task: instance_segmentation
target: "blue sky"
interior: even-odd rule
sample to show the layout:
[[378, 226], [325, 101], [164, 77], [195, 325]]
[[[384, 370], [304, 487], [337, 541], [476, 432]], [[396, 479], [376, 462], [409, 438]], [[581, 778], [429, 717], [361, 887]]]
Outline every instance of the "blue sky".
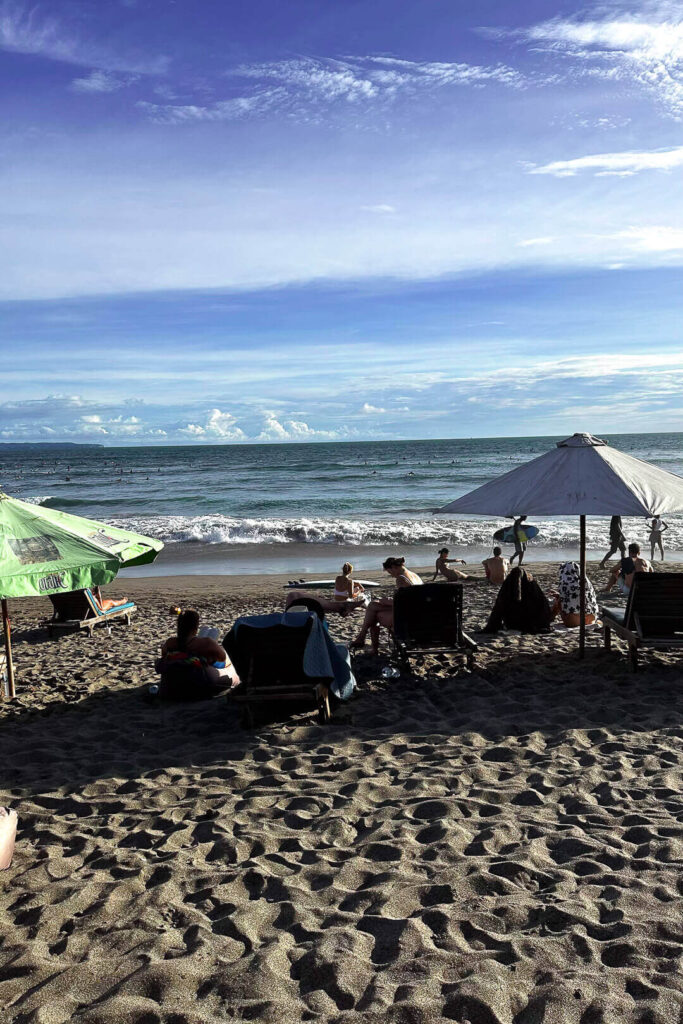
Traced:
[[351, 0], [224, 2], [220, 0], [67, 0], [34, 4], [0, 0], [0, 333], [4, 357], [0, 380], [0, 440], [83, 440], [117, 444], [349, 439], [682, 429], [683, 101], [683, 11], [672, 2], [576, 4], [482, 0], [477, 4]]

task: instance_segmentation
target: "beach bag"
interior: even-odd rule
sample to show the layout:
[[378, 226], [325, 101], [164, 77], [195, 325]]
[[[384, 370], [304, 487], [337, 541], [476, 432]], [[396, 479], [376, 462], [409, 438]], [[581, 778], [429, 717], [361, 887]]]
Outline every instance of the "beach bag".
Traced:
[[155, 661], [155, 669], [160, 674], [159, 695], [162, 699], [182, 701], [194, 701], [205, 700], [215, 695], [217, 689], [214, 683], [208, 679], [204, 662], [199, 658], [185, 655], [179, 656], [171, 655]]
[[4, 870], [10, 867], [12, 860], [14, 850], [18, 819], [16, 812], [12, 810], [0, 806], [0, 870]]

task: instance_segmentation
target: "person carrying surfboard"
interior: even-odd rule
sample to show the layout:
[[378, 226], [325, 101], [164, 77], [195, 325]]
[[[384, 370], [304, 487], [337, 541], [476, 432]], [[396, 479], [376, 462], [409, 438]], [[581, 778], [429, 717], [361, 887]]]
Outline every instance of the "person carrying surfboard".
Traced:
[[523, 524], [527, 517], [526, 515], [521, 515], [515, 519], [512, 527], [515, 550], [510, 559], [510, 567], [512, 567], [515, 557], [519, 557], [518, 566], [522, 564], [526, 548], [526, 533], [525, 535]]

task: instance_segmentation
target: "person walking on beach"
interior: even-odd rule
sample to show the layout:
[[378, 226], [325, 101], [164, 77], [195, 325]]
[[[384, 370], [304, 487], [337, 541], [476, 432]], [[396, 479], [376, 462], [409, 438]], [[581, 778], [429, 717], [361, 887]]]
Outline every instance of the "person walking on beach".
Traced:
[[610, 549], [600, 562], [600, 568], [604, 568], [606, 562], [619, 550], [622, 560], [626, 555], [626, 547], [625, 538], [622, 527], [622, 521], [621, 516], [616, 515], [611, 517], [609, 531], [610, 545]]
[[526, 549], [526, 540], [522, 540], [521, 534], [524, 530], [523, 524], [527, 517], [526, 515], [522, 515], [514, 520], [512, 529], [513, 533], [515, 550], [510, 559], [510, 567], [512, 567], [515, 557], [518, 557], [518, 565], [521, 566]]
[[432, 578], [432, 581], [436, 580], [437, 576], [441, 575], [447, 580], [451, 582], [469, 578], [466, 574], [460, 571], [449, 568], [449, 563], [455, 563], [466, 564], [464, 559], [451, 559], [448, 557], [449, 549], [444, 547], [439, 551], [435, 566], [435, 571]]
[[650, 535], [651, 559], [654, 560], [657, 546], [660, 552], [661, 560], [664, 561], [664, 553], [662, 539], [662, 533], [668, 529], [668, 525], [658, 516], [654, 517], [649, 525]]

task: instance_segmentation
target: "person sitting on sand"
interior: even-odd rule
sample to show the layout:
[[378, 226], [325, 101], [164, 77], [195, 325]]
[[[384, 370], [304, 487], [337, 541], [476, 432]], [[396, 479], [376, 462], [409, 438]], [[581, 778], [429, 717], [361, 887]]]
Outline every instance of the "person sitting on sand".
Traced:
[[621, 559], [619, 564], [613, 569], [605, 591], [610, 592], [615, 586], [622, 595], [628, 595], [635, 572], [644, 572], [649, 573], [653, 572], [651, 564], [641, 556], [639, 543], [631, 543], [628, 547], [628, 556]]
[[[382, 626], [391, 631], [393, 627], [393, 597], [384, 597], [373, 602], [367, 607], [364, 620], [358, 635], [350, 646], [354, 648], [362, 648], [365, 644], [366, 637], [369, 631], [371, 639], [372, 653], [377, 656], [379, 650], [379, 644], [380, 630]], [[396, 588], [400, 588], [420, 585], [424, 582], [417, 574], [406, 568], [405, 563], [405, 558], [389, 557], [384, 562], [382, 567], [395, 581]]]
[[502, 549], [498, 546], [493, 547], [493, 555], [483, 561], [482, 563], [485, 569], [486, 578], [490, 583], [498, 585], [502, 584], [508, 574], [510, 567], [508, 560], [502, 556]]
[[452, 559], [448, 557], [449, 549], [445, 547], [439, 551], [435, 566], [435, 571], [432, 578], [433, 582], [440, 574], [448, 581], [453, 582], [469, 578], [466, 574], [460, 571], [448, 568], [449, 563], [455, 563], [466, 564], [464, 559]]
[[487, 633], [496, 633], [502, 628], [515, 629], [523, 633], [536, 634], [550, 631], [550, 623], [553, 617], [549, 603], [543, 591], [528, 571], [518, 567], [513, 567], [501, 586], [487, 623], [480, 632]]
[[220, 689], [239, 681], [225, 649], [212, 638], [199, 636], [199, 616], [196, 610], [186, 609], [177, 616], [177, 635], [166, 640], [162, 646], [161, 657], [170, 661], [181, 660], [185, 658], [196, 659], [203, 668], [206, 679]]
[[351, 600], [363, 594], [364, 590], [363, 586], [359, 583], [354, 582], [352, 578], [353, 566], [351, 563], [345, 562], [341, 570], [341, 574], [336, 577], [334, 585], [334, 600], [338, 602], [343, 602]]
[[[559, 615], [564, 625], [568, 627], [580, 627], [580, 570], [576, 562], [566, 562], [559, 569], [559, 591], [554, 600], [552, 607], [553, 618]], [[585, 584], [585, 621], [587, 625], [596, 622], [598, 610], [597, 600], [594, 589], [590, 581], [586, 577]]]
[[118, 607], [122, 606], [128, 603], [128, 599], [124, 597], [123, 599], [115, 600], [102, 598], [100, 588], [97, 586], [92, 588], [91, 592], [96, 603], [101, 611], [106, 612]]

